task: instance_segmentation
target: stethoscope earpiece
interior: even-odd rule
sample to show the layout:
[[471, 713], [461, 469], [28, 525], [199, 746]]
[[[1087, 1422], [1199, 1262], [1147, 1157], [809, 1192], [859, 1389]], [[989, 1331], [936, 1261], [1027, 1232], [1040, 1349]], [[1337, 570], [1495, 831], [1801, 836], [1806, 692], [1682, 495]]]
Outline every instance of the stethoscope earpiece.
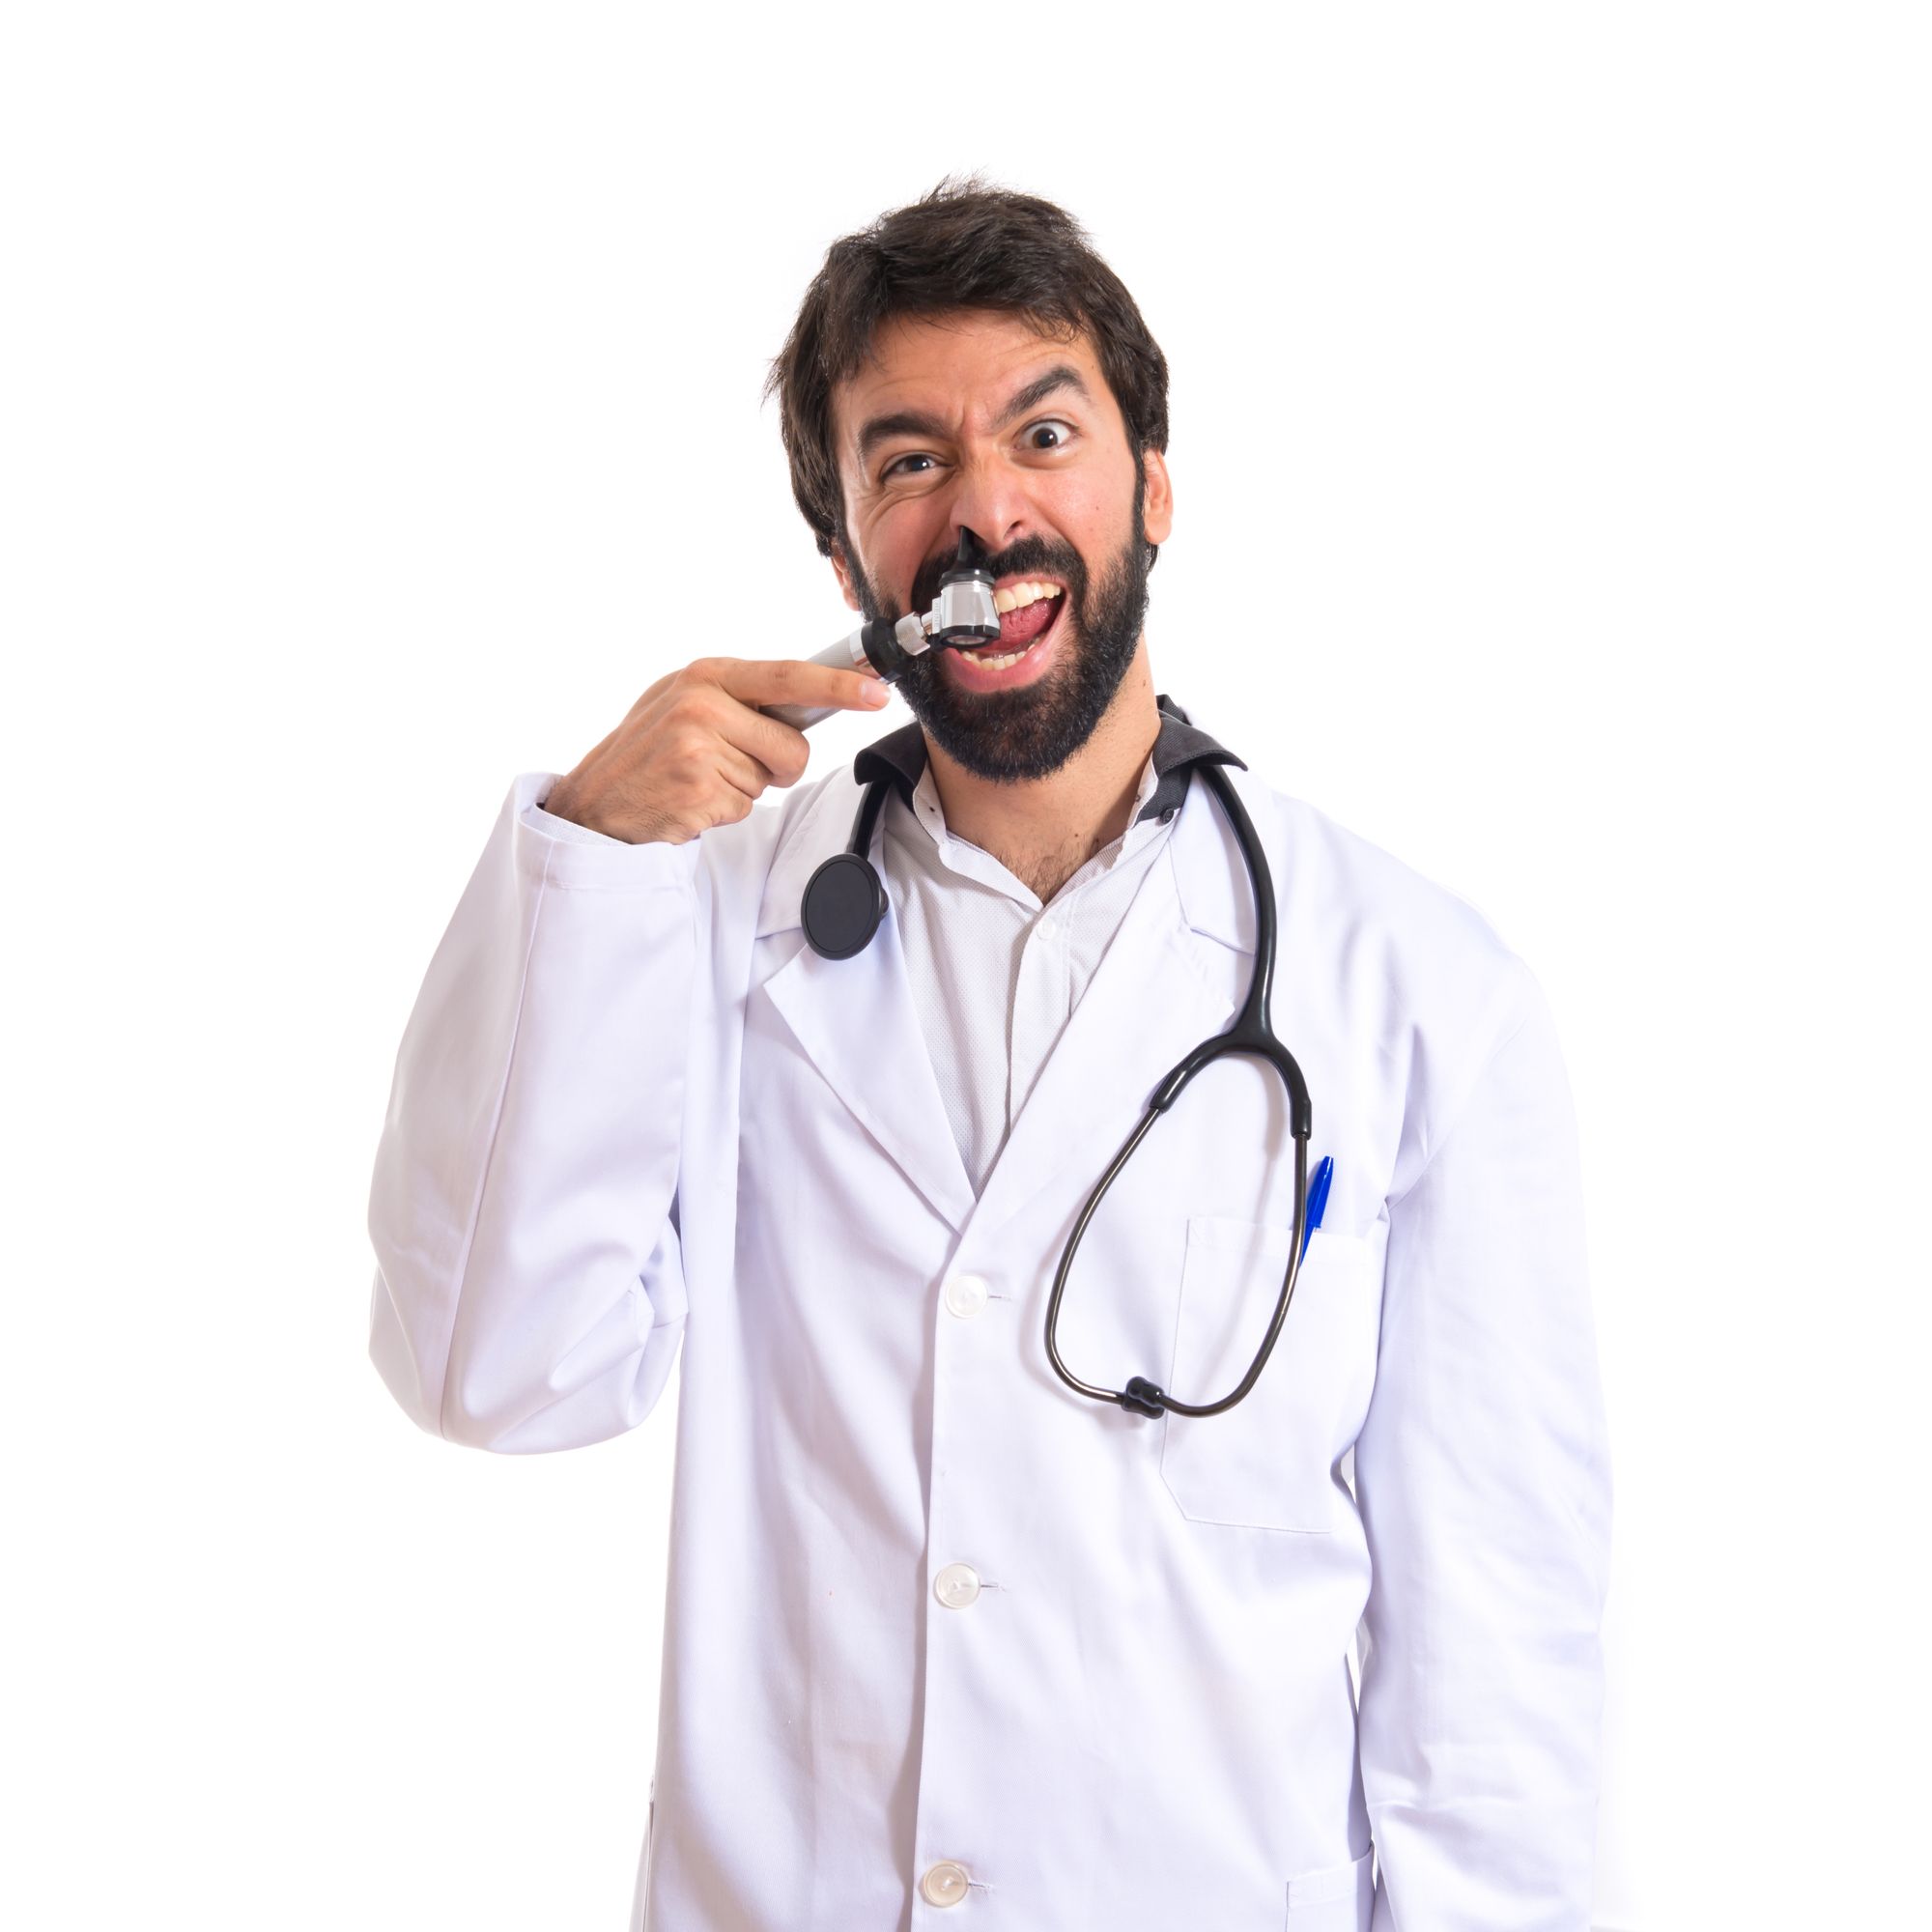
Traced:
[[888, 902], [885, 888], [869, 859], [850, 850], [832, 855], [817, 867], [805, 889], [800, 917], [809, 944], [822, 956], [839, 961], [856, 955], [869, 944], [886, 914]]

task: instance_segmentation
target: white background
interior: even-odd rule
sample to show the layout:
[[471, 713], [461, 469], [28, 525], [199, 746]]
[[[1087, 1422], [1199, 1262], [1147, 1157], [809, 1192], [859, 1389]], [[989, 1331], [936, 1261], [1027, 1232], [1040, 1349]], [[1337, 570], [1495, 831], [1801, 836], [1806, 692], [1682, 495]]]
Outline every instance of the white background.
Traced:
[[[1176, 528], [1151, 586], [1155, 678], [1265, 775], [1472, 899], [1537, 971], [1561, 1023], [1581, 1122], [1617, 1508], [1598, 1922], [1641, 1929], [1894, 1923], [1926, 1809], [1924, 1064], [1929, 71], [1914, 8], [1708, 5], [1386, 9], [670, 10], [556, 5], [69, 5], [14, 12], [0, 41], [0, 600], [14, 832], [8, 960], [7, 1833], [1, 1916], [16, 1926], [617, 1928], [627, 1908], [653, 1757], [673, 1396], [629, 1439], [562, 1458], [500, 1460], [438, 1444], [394, 1409], [362, 1353], [372, 1263], [361, 1217], [397, 1040], [429, 956], [517, 771], [568, 768], [659, 674], [698, 654], [810, 655], [849, 618], [792, 504], [763, 372], [828, 242], [962, 168], [1064, 201], [1131, 287], [1171, 361]], [[813, 776], [907, 714], [815, 731]]]

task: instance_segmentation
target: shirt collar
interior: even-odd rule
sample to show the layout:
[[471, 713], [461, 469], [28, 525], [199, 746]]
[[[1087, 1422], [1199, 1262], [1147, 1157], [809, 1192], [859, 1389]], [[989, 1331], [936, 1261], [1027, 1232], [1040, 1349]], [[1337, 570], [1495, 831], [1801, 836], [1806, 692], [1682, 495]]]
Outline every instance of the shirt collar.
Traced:
[[[798, 928], [805, 886], [829, 854], [846, 848], [868, 780], [882, 776], [874, 745], [830, 778], [786, 801], [777, 848], [759, 903], [755, 933], [760, 939]], [[1192, 798], [1179, 806], [1172, 827], [1175, 881], [1181, 916], [1191, 930], [1242, 952], [1255, 951], [1257, 925], [1237, 834], [1212, 798]], [[1230, 781], [1256, 820], [1278, 876], [1283, 870], [1282, 841], [1291, 836], [1282, 814], [1289, 802], [1247, 775], [1236, 784]], [[1246, 768], [1244, 762], [1223, 752], [1219, 761]], [[1162, 784], [1175, 770], [1177, 759], [1159, 779]], [[1179, 718], [1179, 709], [1164, 701], [1164, 710]], [[1183, 798], [1188, 788], [1184, 776], [1178, 786]], [[1200, 756], [1187, 764], [1215, 762]]]
[[[1155, 699], [1162, 719], [1150, 760], [1151, 790], [1145, 771], [1138, 796], [1144, 799], [1131, 823], [1156, 818], [1164, 821], [1172, 817], [1185, 798], [1195, 763], [1207, 761], [1234, 764], [1246, 771], [1245, 762], [1188, 722], [1186, 713], [1164, 693]], [[853, 762], [853, 775], [859, 782], [890, 781], [910, 807], [928, 763], [923, 728], [915, 722], [860, 750]]]

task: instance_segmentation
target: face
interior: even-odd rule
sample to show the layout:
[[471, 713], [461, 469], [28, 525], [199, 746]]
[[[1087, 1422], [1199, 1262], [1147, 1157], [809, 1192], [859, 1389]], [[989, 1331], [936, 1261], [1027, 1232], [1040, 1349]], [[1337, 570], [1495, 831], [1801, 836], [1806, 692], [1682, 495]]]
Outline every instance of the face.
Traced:
[[1002, 642], [979, 654], [934, 649], [914, 660], [896, 686], [934, 743], [965, 768], [986, 779], [1016, 781], [1049, 776], [1084, 745], [1112, 701], [1139, 648], [1147, 600], [1148, 544], [1165, 542], [1172, 521], [1167, 470], [1158, 451], [1134, 452], [1122, 414], [1084, 333], [1069, 342], [1041, 336], [1018, 317], [974, 310], [937, 319], [896, 319], [879, 329], [869, 361], [834, 394], [834, 418], [844, 488], [845, 529], [832, 556], [849, 606], [875, 619], [928, 609], [966, 527], [985, 549], [1003, 603], [1015, 585], [1043, 584], [1058, 592], [1002, 613]]

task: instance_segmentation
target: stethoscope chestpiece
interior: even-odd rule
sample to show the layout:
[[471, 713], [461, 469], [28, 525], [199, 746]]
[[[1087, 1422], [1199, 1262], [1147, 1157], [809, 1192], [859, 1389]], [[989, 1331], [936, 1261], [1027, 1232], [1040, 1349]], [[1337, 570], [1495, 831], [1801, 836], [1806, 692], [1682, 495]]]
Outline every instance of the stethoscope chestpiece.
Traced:
[[849, 848], [825, 860], [809, 879], [801, 902], [801, 922], [808, 943], [822, 956], [838, 961], [854, 956], [867, 947], [887, 914], [889, 902], [884, 883], [868, 856], [889, 781], [881, 776], [867, 783], [857, 813]]
[[822, 956], [838, 961], [856, 955], [869, 944], [887, 912], [886, 890], [869, 859], [850, 850], [832, 855], [816, 868], [806, 888], [801, 906], [801, 921], [808, 942]]

